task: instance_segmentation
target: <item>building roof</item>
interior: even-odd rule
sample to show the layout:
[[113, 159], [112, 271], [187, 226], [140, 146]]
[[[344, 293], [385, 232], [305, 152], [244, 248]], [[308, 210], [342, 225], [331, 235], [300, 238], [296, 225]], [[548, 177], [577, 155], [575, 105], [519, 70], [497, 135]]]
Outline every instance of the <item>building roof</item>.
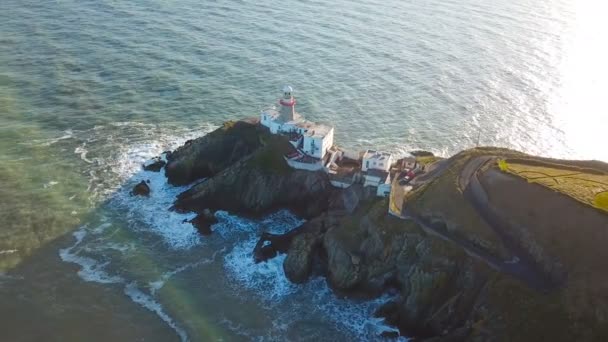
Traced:
[[386, 152], [381, 152], [369, 149], [368, 149], [363, 156], [364, 159], [375, 159], [379, 161], [386, 160], [387, 160], [393, 156], [390, 153]]
[[333, 127], [327, 125], [316, 123], [312, 123], [309, 127], [305, 134], [311, 137], [316, 138], [322, 138], [326, 136], [333, 128]]
[[304, 135], [315, 138], [323, 138], [334, 128], [328, 125], [317, 123], [304, 119], [299, 113], [295, 113], [295, 117], [294, 120], [283, 122], [279, 112], [273, 108], [269, 108], [262, 111], [272, 119], [270, 120], [279, 122], [283, 124], [289, 124], [295, 127], [301, 128], [305, 130]]

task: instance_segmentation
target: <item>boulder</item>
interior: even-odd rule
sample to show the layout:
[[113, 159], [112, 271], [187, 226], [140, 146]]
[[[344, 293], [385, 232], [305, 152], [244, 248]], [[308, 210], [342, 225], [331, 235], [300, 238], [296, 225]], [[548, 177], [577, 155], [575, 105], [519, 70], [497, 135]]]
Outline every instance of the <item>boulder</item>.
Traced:
[[209, 209], [205, 209], [201, 214], [197, 215], [194, 219], [190, 221], [198, 230], [202, 235], [209, 235], [212, 233], [211, 226], [218, 222], [218, 221], [214, 214]]
[[132, 191], [132, 195], [143, 196], [149, 196], [151, 190], [149, 186], [146, 182], [142, 180], [142, 181], [133, 187]]
[[166, 162], [159, 157], [155, 158], [149, 162], [143, 165], [142, 166], [145, 171], [159, 172], [166, 164]]
[[313, 259], [321, 244], [321, 237], [314, 233], [304, 233], [294, 237], [289, 248], [286, 259], [283, 264], [283, 268], [286, 276], [290, 281], [297, 284], [306, 282], [306, 281], [311, 275], [313, 267]]

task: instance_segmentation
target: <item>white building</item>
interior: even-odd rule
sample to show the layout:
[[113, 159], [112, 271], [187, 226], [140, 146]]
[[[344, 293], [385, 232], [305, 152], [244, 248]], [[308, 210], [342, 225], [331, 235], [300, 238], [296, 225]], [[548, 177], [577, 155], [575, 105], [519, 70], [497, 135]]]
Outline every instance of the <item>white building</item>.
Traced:
[[310, 157], [321, 159], [325, 157], [327, 150], [333, 146], [334, 128], [330, 126], [319, 124], [306, 120], [299, 114], [295, 110], [296, 101], [293, 95], [293, 89], [289, 86], [285, 86], [283, 90], [283, 97], [279, 101], [279, 111], [275, 108], [266, 109], [261, 112], [260, 123], [270, 129], [272, 134], [283, 133], [291, 134], [290, 139], [293, 145], [305, 154]]
[[404, 157], [402, 160], [402, 168], [407, 169], [415, 169], [417, 166], [417, 162], [415, 157]]
[[388, 172], [393, 162], [393, 158], [391, 154], [386, 152], [380, 152], [373, 150], [367, 150], [364, 154], [362, 160], [362, 171], [375, 170], [385, 171]]

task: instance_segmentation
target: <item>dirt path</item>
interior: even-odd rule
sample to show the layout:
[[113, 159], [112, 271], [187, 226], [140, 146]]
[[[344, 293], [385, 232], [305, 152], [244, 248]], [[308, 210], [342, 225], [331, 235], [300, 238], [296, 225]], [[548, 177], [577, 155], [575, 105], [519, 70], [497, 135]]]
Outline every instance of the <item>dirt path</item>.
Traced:
[[512, 232], [525, 230], [525, 227], [517, 227], [512, 223], [501, 213], [499, 209], [490, 204], [488, 196], [478, 177], [478, 173], [483, 166], [490, 162], [494, 162], [497, 158], [485, 156], [474, 158], [467, 163], [460, 174], [459, 181], [459, 185], [463, 191], [464, 196], [474, 207], [478, 213], [494, 231], [498, 236], [506, 247], [516, 258], [512, 261], [502, 261], [501, 270], [506, 273], [513, 275], [525, 282], [531, 287], [542, 291], [546, 291], [556, 287], [558, 284], [545, 274], [530, 253], [520, 245], [516, 237], [512, 236]]
[[[501, 214], [499, 210], [491, 205], [487, 194], [478, 178], [478, 173], [483, 166], [496, 160], [496, 157], [486, 156], [472, 158], [462, 169], [458, 179], [458, 184], [464, 195], [465, 199], [471, 203], [478, 213], [494, 231], [514, 258], [510, 260], [502, 260], [480, 247], [467, 240], [453, 236], [445, 228], [445, 224], [440, 222], [432, 222], [428, 219], [417, 214], [406, 208], [404, 212], [406, 217], [413, 220], [428, 233], [435, 235], [447, 241], [457, 244], [464, 249], [467, 254], [484, 262], [496, 270], [515, 277], [536, 290], [545, 292], [555, 288], [558, 284], [546, 275], [528, 252], [518, 243], [516, 238], [510, 235], [511, 232], [523, 229], [522, 227], [512, 227], [508, 220]], [[423, 181], [428, 181], [441, 175], [452, 164], [446, 160], [429, 174]]]

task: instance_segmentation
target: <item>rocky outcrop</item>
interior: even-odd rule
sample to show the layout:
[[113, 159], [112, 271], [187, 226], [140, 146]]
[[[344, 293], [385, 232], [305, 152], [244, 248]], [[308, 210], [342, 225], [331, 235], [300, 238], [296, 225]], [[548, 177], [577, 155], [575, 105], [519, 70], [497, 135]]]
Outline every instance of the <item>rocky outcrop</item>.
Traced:
[[185, 185], [199, 179], [213, 176], [255, 151], [261, 146], [262, 142], [260, 137], [266, 134], [264, 129], [258, 125], [254, 119], [234, 122], [228, 122], [218, 129], [197, 139], [188, 141], [185, 145], [176, 150], [167, 157], [168, 161], [166, 168], [166, 173], [169, 183], [176, 185]]
[[141, 182], [134, 186], [131, 193], [132, 195], [141, 196], [149, 196], [151, 190], [149, 186], [146, 182], [142, 180]]
[[289, 151], [291, 145], [280, 137], [270, 137], [266, 144], [252, 155], [234, 164], [215, 176], [200, 183], [178, 196], [175, 206], [177, 210], [198, 211], [207, 208], [217, 210], [225, 210], [236, 213], [258, 216], [282, 208], [288, 208], [304, 217], [314, 217], [328, 208], [336, 191], [331, 185], [326, 174], [322, 171], [314, 172], [290, 169], [283, 158], [283, 154]]
[[[399, 327], [405, 336], [430, 337], [446, 334], [442, 331], [447, 327], [461, 328], [468, 317], [480, 288], [485, 282], [489, 270], [457, 247], [427, 234], [413, 223], [403, 221], [388, 215], [385, 210], [385, 201], [367, 199], [353, 214], [343, 210], [328, 212], [283, 235], [260, 239], [257, 247], [274, 248], [274, 253], [288, 253], [283, 265], [286, 276], [294, 283], [303, 283], [313, 275], [324, 275], [332, 289], [344, 295], [367, 298], [374, 297], [386, 292], [399, 293], [395, 301], [387, 305], [389, 309], [379, 310], [378, 315], [383, 317], [392, 325]], [[462, 315], [451, 315], [456, 310]]]
[[[409, 221], [388, 215], [388, 202], [358, 184], [346, 189], [333, 189], [325, 173], [295, 170], [287, 166], [283, 156], [294, 149], [287, 141], [250, 121], [227, 124], [207, 136], [189, 142], [169, 156], [165, 172], [172, 184], [184, 184], [206, 178], [178, 196], [173, 208], [183, 211], [194, 211], [200, 214], [192, 221], [204, 234], [210, 233], [214, 218], [210, 211], [220, 209], [243, 215], [260, 216], [278, 209], [288, 208], [308, 221], [286, 234], [263, 233], [252, 254], [257, 262], [263, 262], [281, 253], [287, 254], [283, 266], [287, 278], [294, 283], [302, 283], [315, 276], [324, 276], [331, 288], [341, 295], [367, 298], [390, 292], [394, 297], [376, 312], [403, 335], [431, 341], [540, 340], [549, 339], [544, 325], [552, 325], [551, 340], [604, 340], [608, 333], [605, 305], [589, 305], [595, 301], [604, 304], [605, 293], [601, 286], [605, 273], [601, 257], [606, 238], [601, 233], [606, 221], [605, 213], [579, 203], [574, 207], [568, 197], [558, 197], [553, 191], [521, 181], [514, 182], [488, 165], [476, 172], [487, 191], [487, 203], [507, 214], [505, 221], [524, 222], [507, 231], [520, 234], [508, 243], [470, 201], [466, 201], [458, 180], [472, 156], [486, 155], [520, 157], [524, 154], [502, 149], [480, 148], [462, 152], [446, 160], [417, 178], [417, 187], [408, 198]], [[564, 276], [567, 286], [542, 292], [530, 286], [520, 272], [522, 259], [517, 257], [518, 243], [528, 250], [548, 272]], [[555, 213], [556, 206], [571, 214], [563, 218]], [[418, 158], [432, 157], [431, 153], [420, 151], [413, 153]], [[531, 203], [519, 200], [521, 193], [535, 200]], [[386, 331], [379, 335], [394, 339], [396, 332]], [[578, 227], [582, 216], [589, 227]]]

